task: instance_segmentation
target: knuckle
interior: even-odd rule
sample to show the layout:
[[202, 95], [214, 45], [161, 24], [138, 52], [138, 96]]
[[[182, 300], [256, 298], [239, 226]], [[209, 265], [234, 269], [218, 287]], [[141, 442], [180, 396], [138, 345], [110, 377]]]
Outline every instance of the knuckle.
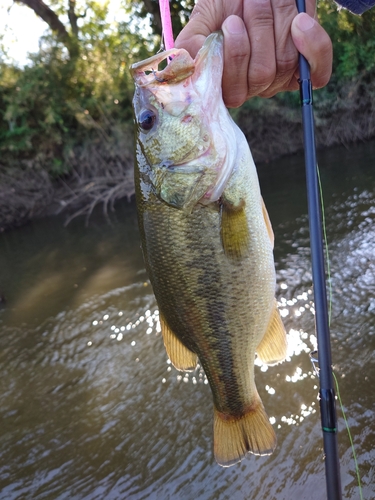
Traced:
[[259, 96], [265, 98], [270, 98], [275, 96], [278, 92], [278, 90], [277, 90], [272, 87], [270, 87], [270, 88], [260, 93]]
[[312, 82], [314, 89], [318, 89], [323, 87], [327, 85], [330, 79], [331, 75], [331, 69], [323, 74], [322, 74], [315, 76], [312, 75]]
[[233, 81], [228, 84], [223, 84], [223, 98], [225, 103], [227, 107], [234, 108], [241, 106], [245, 102], [247, 95], [248, 90], [247, 85], [240, 82], [234, 83]]
[[247, 99], [241, 99], [237, 97], [235, 97], [229, 96], [226, 100], [226, 98], [224, 99], [225, 105], [229, 108], [237, 108], [241, 106], [245, 101]]
[[269, 28], [273, 30], [274, 22], [272, 11], [266, 11], [263, 15], [259, 16], [254, 16], [251, 21], [251, 27], [253, 32], [255, 32], [258, 30], [263, 30]]
[[230, 52], [231, 64], [236, 67], [241, 67], [244, 61], [248, 60], [249, 55], [248, 52], [244, 51], [243, 48], [243, 44], [240, 49], [240, 47], [239, 46], [237, 50], [234, 50]]
[[297, 50], [292, 52], [286, 52], [280, 53], [277, 57], [276, 66], [277, 64], [277, 75], [283, 75], [291, 73], [294, 73], [298, 65], [298, 59]]
[[273, 2], [273, 3], [272, 7], [274, 12], [277, 12], [277, 15], [280, 15], [284, 21], [284, 22], [288, 21], [290, 23], [295, 16], [297, 12], [297, 8], [295, 3], [294, 1], [286, 0], [278, 0], [277, 2]]
[[274, 64], [267, 64], [266, 62], [258, 61], [251, 61], [249, 76], [248, 80], [250, 88], [256, 87], [260, 87], [267, 88], [271, 85], [275, 78], [276, 74], [276, 69]]

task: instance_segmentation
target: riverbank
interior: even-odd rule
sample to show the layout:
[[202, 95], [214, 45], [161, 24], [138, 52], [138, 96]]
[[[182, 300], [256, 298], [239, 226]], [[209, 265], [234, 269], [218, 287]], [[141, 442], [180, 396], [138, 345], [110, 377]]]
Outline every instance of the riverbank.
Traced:
[[[117, 123], [106, 133], [100, 132], [69, 152], [69, 174], [59, 177], [52, 177], [37, 159], [19, 160], [15, 158], [5, 164], [0, 162], [0, 232], [22, 225], [35, 218], [65, 212], [67, 224], [73, 217], [80, 215], [89, 217], [95, 206], [102, 204], [104, 212], [113, 209], [116, 200], [131, 197], [134, 193], [133, 170], [134, 166], [133, 151], [134, 146], [133, 127], [131, 123], [121, 124]], [[232, 114], [247, 138], [258, 169], [266, 168], [266, 163], [283, 156], [297, 153], [303, 149], [301, 115], [297, 95], [290, 93], [291, 99], [287, 96], [267, 100], [254, 98]], [[321, 149], [341, 144], [347, 147], [353, 143], [370, 140], [375, 137], [375, 84], [362, 77], [337, 90], [334, 100], [329, 88], [315, 93], [315, 116], [317, 149]]]
[[104, 213], [112, 209], [116, 201], [123, 198], [130, 198], [134, 193], [133, 168], [133, 128], [131, 124], [118, 124], [111, 128], [111, 135], [105, 134], [86, 140], [82, 145], [71, 150], [67, 159], [69, 163], [69, 174], [55, 177], [49, 174], [44, 165], [39, 165], [36, 160], [19, 160], [15, 159], [5, 164], [0, 163], [0, 232], [22, 225], [35, 218], [62, 213], [66, 213], [66, 224], [74, 217], [81, 215], [89, 217], [93, 209], [100, 203], [103, 207]]

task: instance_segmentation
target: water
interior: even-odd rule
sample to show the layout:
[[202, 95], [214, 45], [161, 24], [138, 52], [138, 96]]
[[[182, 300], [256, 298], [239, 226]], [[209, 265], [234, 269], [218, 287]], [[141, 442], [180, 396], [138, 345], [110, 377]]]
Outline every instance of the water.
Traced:
[[[189, 375], [177, 372], [169, 363], [161, 339], [157, 307], [143, 266], [134, 205], [121, 205], [108, 223], [98, 212], [86, 228], [83, 220], [75, 220], [65, 229], [60, 218], [46, 219], [0, 235], [0, 292], [8, 300], [0, 310], [0, 499], [110, 499], [295, 500], [325, 498], [325, 474], [317, 394], [317, 383], [308, 354], [316, 347], [310, 269], [303, 159], [297, 156], [260, 167], [263, 194], [274, 226], [276, 241], [275, 254], [278, 282], [277, 298], [289, 335], [289, 358], [284, 364], [270, 368], [256, 366], [256, 383], [278, 437], [278, 446], [272, 457], [251, 457], [226, 470], [216, 465], [212, 455], [212, 402], [210, 389], [201, 370]], [[349, 149], [337, 149], [319, 154], [331, 261], [332, 287], [332, 346], [334, 367], [356, 449], [365, 500], [375, 499], [375, 421], [374, 417], [375, 353], [375, 143]], [[339, 448], [344, 499], [360, 499], [349, 440], [339, 411]]]

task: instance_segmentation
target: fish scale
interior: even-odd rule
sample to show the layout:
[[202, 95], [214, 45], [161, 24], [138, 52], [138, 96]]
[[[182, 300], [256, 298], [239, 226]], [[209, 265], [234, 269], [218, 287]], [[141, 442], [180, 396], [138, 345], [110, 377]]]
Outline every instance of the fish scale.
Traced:
[[[159, 72], [157, 80], [146, 71], [163, 55], [158, 55], [132, 68], [136, 89], [134, 104], [137, 133], [135, 181], [139, 224], [145, 263], [159, 308], [163, 338], [167, 352], [174, 366], [181, 370], [194, 370], [198, 357], [205, 371], [213, 394], [214, 414], [214, 454], [219, 465], [228, 466], [240, 461], [247, 453], [268, 454], [275, 448], [276, 438], [255, 386], [254, 363], [256, 352], [266, 362], [273, 364], [285, 358], [286, 346], [285, 331], [277, 310], [275, 298], [275, 272], [273, 258], [273, 232], [261, 197], [256, 170], [245, 138], [230, 117], [222, 101], [220, 84], [222, 68], [222, 34], [216, 33], [209, 37], [194, 61], [195, 69], [183, 80], [177, 71], [173, 81], [173, 59], [168, 68], [168, 81], [163, 81], [163, 71]], [[142, 129], [141, 115], [156, 113], [150, 128]], [[155, 161], [154, 144], [160, 144], [158, 151], [171, 152]], [[182, 127], [185, 142], [178, 143]], [[170, 151], [173, 138], [178, 142]], [[180, 103], [185, 90], [186, 102]], [[202, 154], [202, 140], [207, 147]], [[192, 120], [183, 120], [188, 113]], [[201, 137], [197, 140], [197, 129]]]

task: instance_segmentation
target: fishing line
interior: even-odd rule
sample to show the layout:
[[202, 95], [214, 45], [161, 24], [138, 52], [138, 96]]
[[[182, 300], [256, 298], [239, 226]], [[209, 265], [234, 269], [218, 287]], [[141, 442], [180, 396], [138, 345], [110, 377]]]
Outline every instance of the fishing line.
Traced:
[[165, 50], [168, 50], [174, 48], [174, 43], [172, 26], [170, 10], [169, 0], [159, 0], [159, 5], [161, 22], [162, 26], [162, 38], [164, 41]]
[[334, 371], [331, 372], [335, 381], [337, 398], [339, 402], [340, 407], [346, 427], [351, 445], [352, 453], [355, 465], [355, 469], [357, 478], [360, 497], [361, 500], [363, 500], [362, 487], [361, 480], [358, 463], [354, 445], [350, 429], [343, 406], [340, 393], [338, 381]]
[[326, 257], [326, 263], [328, 283], [328, 302], [329, 306], [328, 319], [328, 323], [331, 327], [332, 309], [332, 287], [330, 267], [330, 262], [328, 245], [328, 241], [326, 229], [326, 225], [325, 210], [323, 194], [321, 179], [320, 174], [320, 170], [318, 164], [316, 166], [319, 187], [320, 203], [321, 207], [322, 221], [323, 235]]
[[[322, 216], [322, 220], [323, 234], [326, 257], [327, 276], [328, 280], [329, 302], [329, 326], [331, 326], [332, 310], [332, 287], [330, 267], [330, 262], [328, 242], [326, 227], [325, 207], [324, 204], [323, 192], [320, 174], [320, 170], [317, 163], [316, 165], [319, 186], [320, 200]], [[332, 373], [335, 383], [337, 400], [338, 400], [340, 408], [348, 435], [351, 447], [354, 462], [360, 497], [361, 500], [363, 500], [361, 478], [355, 449], [349, 424], [346, 415], [341, 397], [338, 380], [333, 370]], [[315, 351], [310, 356], [316, 375], [320, 376], [314, 362], [318, 361], [311, 356], [317, 352]]]

